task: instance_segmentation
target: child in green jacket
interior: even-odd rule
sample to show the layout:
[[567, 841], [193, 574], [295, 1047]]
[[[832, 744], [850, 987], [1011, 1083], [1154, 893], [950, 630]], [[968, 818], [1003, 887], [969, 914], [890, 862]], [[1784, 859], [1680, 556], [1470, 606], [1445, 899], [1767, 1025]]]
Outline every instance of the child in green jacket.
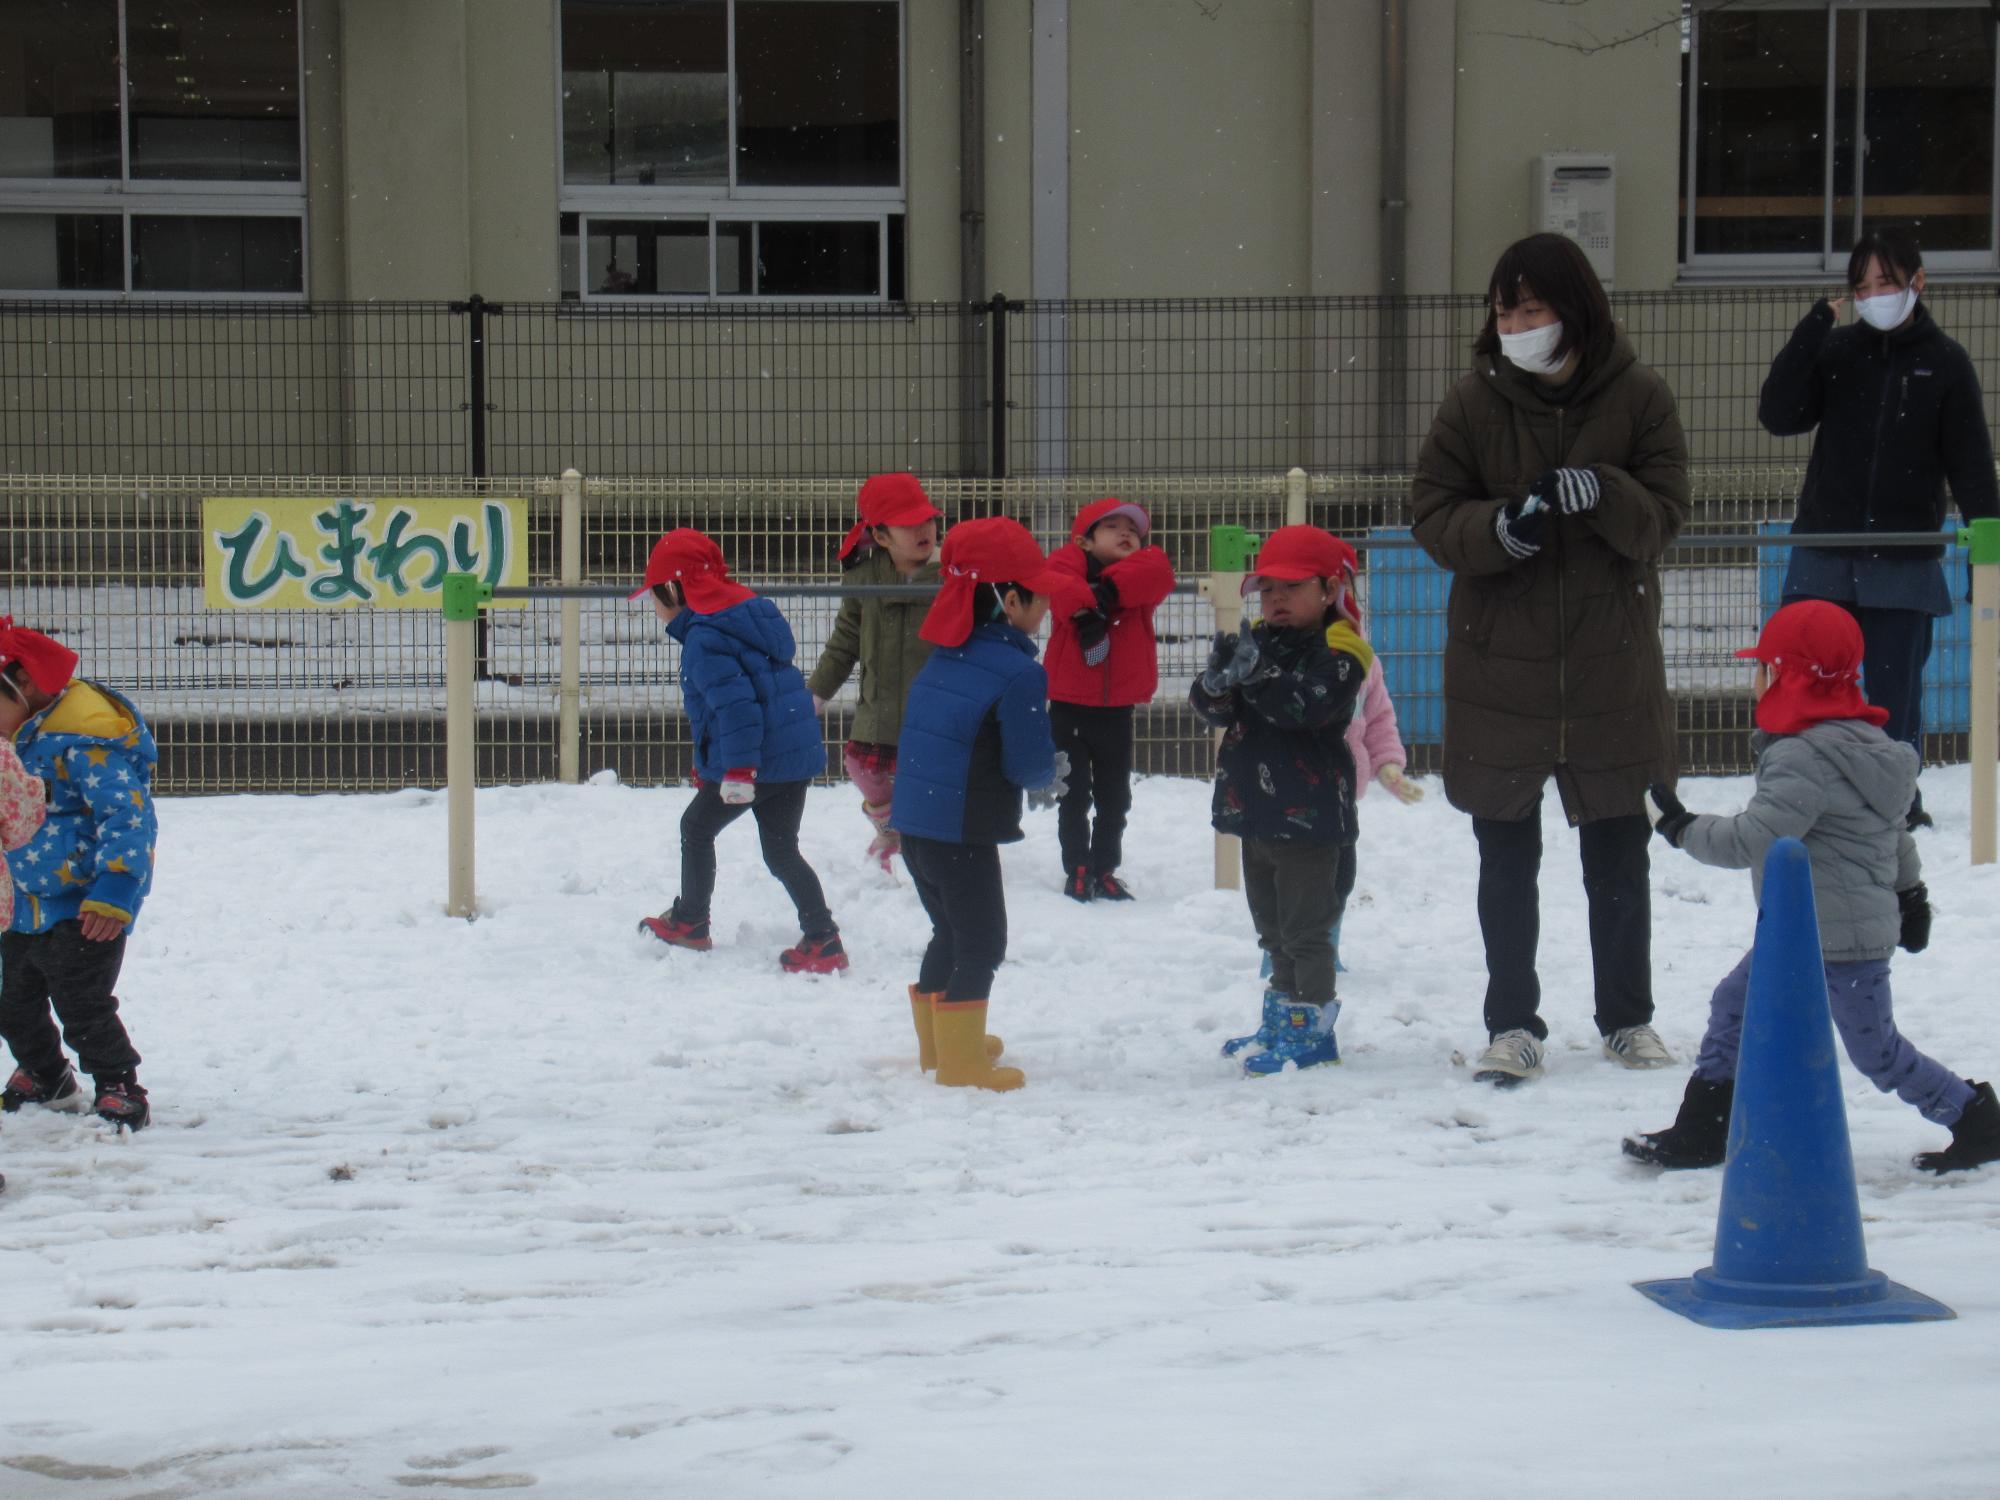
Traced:
[[[918, 634], [930, 602], [929, 597], [844, 599], [831, 635], [807, 684], [820, 710], [846, 683], [858, 661], [861, 673], [858, 704], [842, 759], [847, 775], [863, 796], [862, 810], [875, 830], [866, 854], [888, 873], [899, 850], [898, 834], [888, 826], [899, 738], [909, 686], [932, 649]], [[893, 473], [873, 476], [862, 485], [856, 501], [860, 519], [845, 537], [840, 553], [848, 585], [936, 584], [940, 515], [913, 474]]]

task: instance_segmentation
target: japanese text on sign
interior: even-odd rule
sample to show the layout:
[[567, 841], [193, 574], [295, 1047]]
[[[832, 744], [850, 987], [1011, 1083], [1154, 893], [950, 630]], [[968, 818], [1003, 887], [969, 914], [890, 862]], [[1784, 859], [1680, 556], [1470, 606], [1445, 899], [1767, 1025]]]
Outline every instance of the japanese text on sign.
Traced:
[[471, 573], [490, 585], [526, 585], [526, 504], [520, 499], [472, 498], [272, 500], [207, 497], [203, 502], [205, 601], [209, 608], [438, 607], [446, 573]]

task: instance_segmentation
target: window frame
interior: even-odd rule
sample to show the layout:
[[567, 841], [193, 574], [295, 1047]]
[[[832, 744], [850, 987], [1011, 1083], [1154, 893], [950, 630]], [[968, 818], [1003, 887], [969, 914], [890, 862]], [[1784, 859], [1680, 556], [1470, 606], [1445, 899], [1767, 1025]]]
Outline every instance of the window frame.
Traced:
[[[0, 301], [299, 303], [306, 303], [311, 285], [311, 243], [307, 223], [307, 154], [308, 131], [303, 0], [291, 0], [295, 47], [299, 176], [295, 182], [237, 182], [131, 177], [131, 101], [127, 0], [116, 0], [119, 176], [105, 179], [0, 178], [0, 215], [28, 214], [116, 216], [120, 219], [122, 290], [0, 288]], [[295, 292], [153, 291], [134, 289], [133, 218], [203, 218], [246, 217], [296, 219], [300, 230], [300, 289]]]
[[[1685, 133], [1680, 143], [1687, 204], [1679, 229], [1678, 269], [1681, 280], [1753, 276], [1813, 280], [1845, 273], [1849, 251], [1832, 249], [1838, 184], [1835, 180], [1835, 145], [1837, 138], [1837, 92], [1835, 78], [1840, 15], [1857, 14], [1860, 19], [1860, 81], [1856, 88], [1855, 123], [1857, 140], [1862, 138], [1866, 96], [1867, 32], [1869, 13], [1905, 10], [1962, 9], [1991, 14], [1991, 0], [1692, 0], [1686, 13], [1689, 27]], [[1827, 17], [1824, 122], [1822, 126], [1821, 252], [1699, 253], [1695, 250], [1700, 196], [1697, 147], [1700, 126], [1701, 26], [1704, 15], [1725, 10], [1729, 13], [1799, 11], [1822, 13]], [[2000, 268], [2000, 45], [1995, 45], [1992, 180], [1989, 189], [1989, 249], [1982, 251], [1954, 250], [1924, 251], [1925, 266], [1928, 273], [1989, 275]], [[1856, 193], [1854, 214], [1865, 213], [1866, 194]]]
[[[903, 217], [907, 236], [909, 152], [909, 0], [894, 0], [897, 24], [897, 183], [892, 187], [808, 187], [746, 186], [738, 183], [736, 17], [738, 0], [716, 0], [726, 8], [727, 183], [706, 185], [568, 184], [565, 175], [563, 13], [567, 0], [559, 0], [553, 8], [555, 67], [553, 101], [558, 179], [557, 219], [577, 215], [578, 282], [575, 304], [629, 308], [680, 305], [813, 303], [892, 304], [890, 265], [890, 218]], [[751, 221], [875, 223], [878, 227], [878, 291], [873, 294], [814, 294], [716, 293], [718, 222]], [[663, 221], [708, 220], [709, 293], [593, 293], [583, 272], [589, 238], [588, 223], [592, 217]], [[841, 0], [778, 0], [793, 5], [831, 4]], [[557, 280], [561, 283], [561, 234], [559, 229]]]

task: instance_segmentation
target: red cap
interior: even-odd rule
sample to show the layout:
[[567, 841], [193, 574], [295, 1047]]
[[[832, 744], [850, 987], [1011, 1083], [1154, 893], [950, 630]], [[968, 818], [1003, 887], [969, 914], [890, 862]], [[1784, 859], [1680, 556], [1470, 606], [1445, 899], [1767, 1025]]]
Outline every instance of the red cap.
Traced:
[[939, 557], [944, 582], [919, 631], [922, 638], [944, 646], [961, 645], [973, 631], [972, 595], [977, 583], [1015, 583], [1038, 594], [1069, 594], [1081, 590], [1079, 579], [1052, 566], [1026, 527], [1008, 517], [990, 517], [955, 523], [947, 534]]
[[627, 597], [636, 598], [658, 584], [671, 581], [680, 585], [686, 606], [701, 614], [713, 613], [755, 597], [753, 590], [729, 578], [727, 564], [717, 544], [698, 529], [681, 527], [664, 534], [652, 549], [642, 585]]
[[862, 484], [857, 496], [857, 508], [860, 518], [845, 536], [838, 554], [843, 560], [867, 540], [871, 527], [890, 525], [918, 525], [941, 515], [912, 473], [898, 472], [872, 476]]
[[1868, 705], [1859, 683], [1864, 641], [1858, 623], [1845, 609], [1826, 601], [1806, 600], [1783, 606], [1768, 619], [1755, 646], [1735, 652], [1739, 658], [1755, 659], [1772, 668], [1773, 681], [1756, 705], [1755, 722], [1768, 733], [1795, 733], [1813, 723], [1834, 718], [1859, 718], [1881, 727], [1888, 720], [1888, 709]]
[[1303, 524], [1281, 526], [1263, 543], [1244, 582], [1243, 592], [1248, 593], [1253, 582], [1260, 577], [1287, 580], [1326, 578], [1337, 583], [1353, 576], [1358, 564], [1357, 554], [1351, 546], [1321, 528]]
[[1082, 509], [1072, 524], [1071, 537], [1073, 541], [1082, 540], [1096, 524], [1115, 515], [1122, 515], [1131, 519], [1137, 529], [1142, 542], [1149, 538], [1151, 526], [1150, 517], [1144, 507], [1134, 502], [1127, 502], [1108, 496]]
[[10, 617], [0, 617], [0, 671], [16, 662], [21, 663], [29, 680], [38, 691], [51, 697], [61, 693], [72, 679], [79, 660], [77, 653], [42, 633], [15, 625]]

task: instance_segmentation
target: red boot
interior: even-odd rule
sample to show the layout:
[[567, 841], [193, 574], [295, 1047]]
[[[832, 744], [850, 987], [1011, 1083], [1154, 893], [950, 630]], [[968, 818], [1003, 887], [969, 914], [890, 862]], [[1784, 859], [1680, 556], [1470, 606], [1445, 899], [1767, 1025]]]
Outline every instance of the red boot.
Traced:
[[848, 969], [849, 962], [837, 933], [818, 938], [802, 938], [796, 946], [785, 950], [780, 955], [781, 967], [788, 973], [830, 974]]
[[713, 946], [708, 922], [691, 923], [678, 919], [671, 908], [660, 916], [643, 918], [638, 925], [641, 930], [670, 945], [698, 951], [709, 951]]

